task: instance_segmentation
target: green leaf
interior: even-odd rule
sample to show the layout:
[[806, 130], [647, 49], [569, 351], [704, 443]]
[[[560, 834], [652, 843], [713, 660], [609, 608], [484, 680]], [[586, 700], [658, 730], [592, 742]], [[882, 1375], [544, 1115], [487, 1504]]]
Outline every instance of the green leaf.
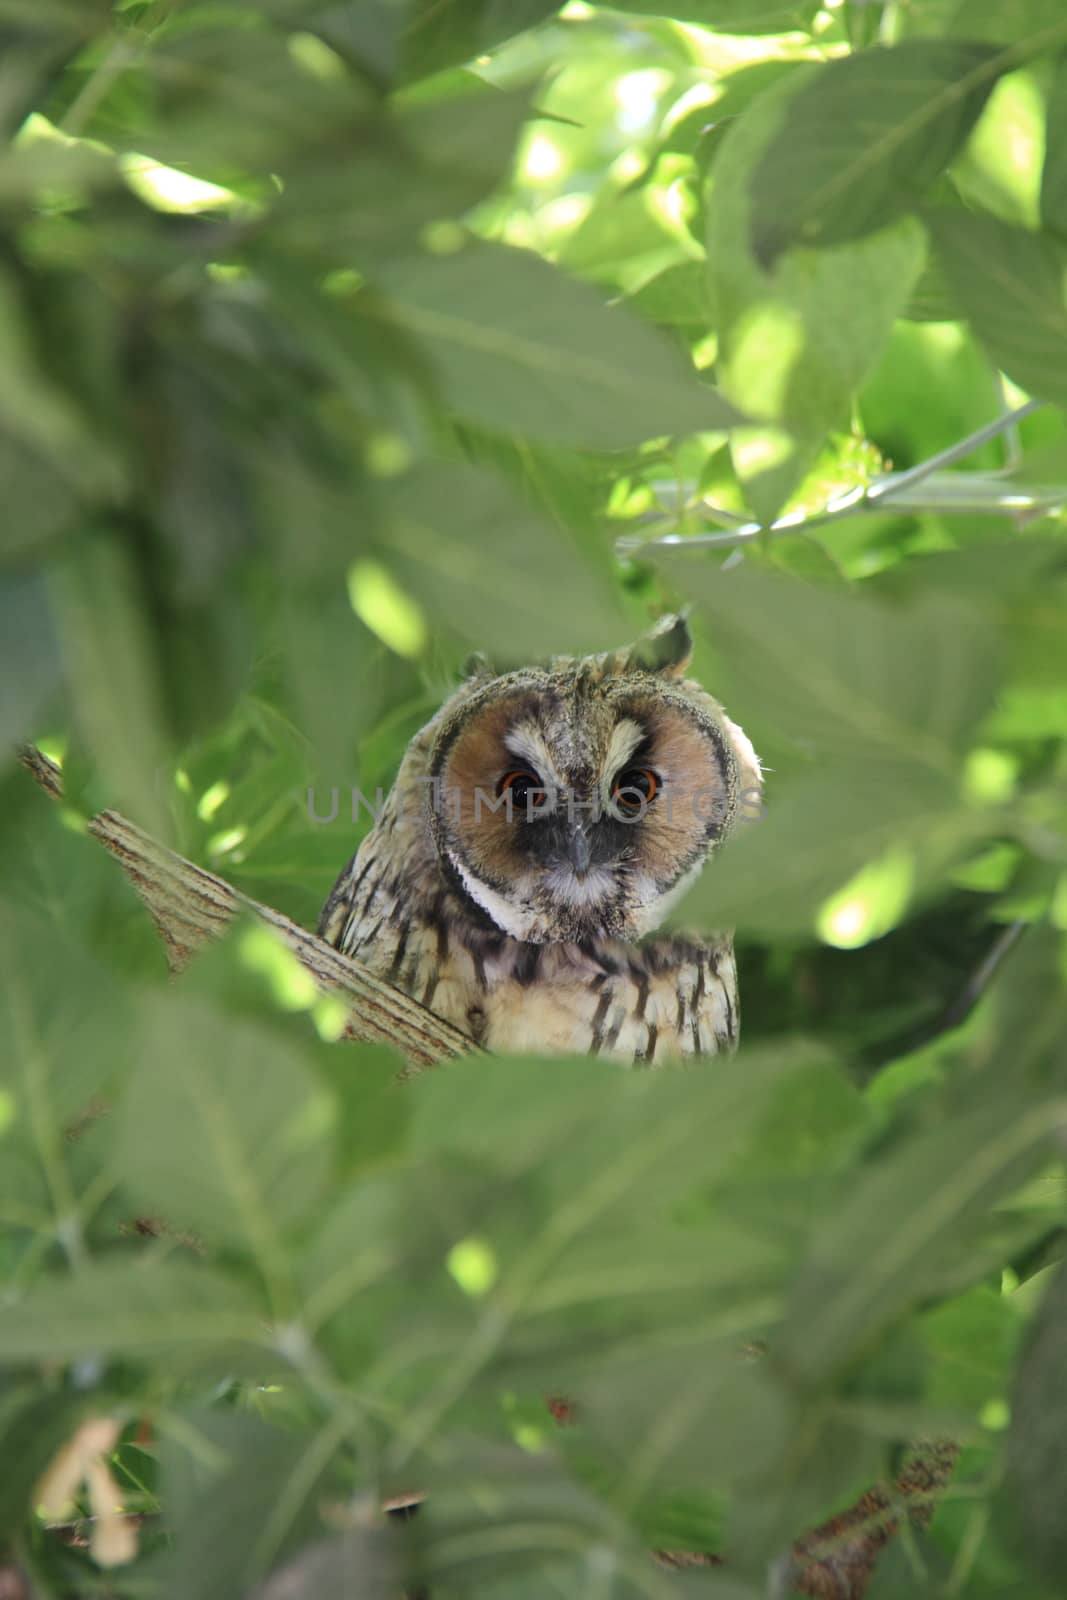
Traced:
[[1059, 0], [961, 0], [952, 17], [947, 31], [959, 37], [980, 39], [1015, 47], [1020, 51], [1024, 48], [1049, 48], [1067, 40], [1067, 26]]
[[282, 1236], [311, 1219], [319, 1200], [328, 1160], [329, 1104], [298, 1048], [267, 1028], [225, 1017], [202, 1004], [173, 1000], [146, 1008], [139, 1065], [117, 1114], [119, 1156], [125, 1187], [150, 1214], [162, 1214], [171, 1225], [201, 1230], [209, 1243], [236, 1243], [250, 1250], [275, 1288], [286, 1271]]
[[701, 1327], [692, 1308], [678, 1323], [693, 1319], [691, 1340], [675, 1335], [666, 1351], [649, 1354], [643, 1351], [627, 1360], [607, 1360], [582, 1383], [580, 1409], [582, 1423], [625, 1464], [623, 1493], [632, 1505], [670, 1491], [721, 1488], [766, 1471], [781, 1452], [792, 1432], [788, 1407], [773, 1377], [738, 1342], [736, 1335], [715, 1342]]
[[58, 642], [44, 584], [39, 572], [7, 574], [0, 577], [0, 746], [5, 752], [40, 726], [40, 722], [62, 681], [62, 667]]
[[862, 769], [842, 761], [820, 761], [817, 774], [800, 774], [782, 781], [771, 776], [763, 815], [740, 827], [686, 898], [684, 915], [704, 925], [736, 926], [764, 939], [811, 935], [827, 899], [848, 890], [830, 927], [841, 926], [846, 937], [858, 927], [861, 939], [888, 895], [877, 896], [877, 883], [851, 881], [865, 866], [879, 867], [889, 880], [892, 921], [900, 920], [912, 894], [935, 884], [948, 868], [994, 825], [962, 807], [955, 783], [907, 759], [893, 762], [866, 755]]
[[1067, 1402], [1067, 1372], [1063, 1360], [1064, 1339], [1067, 1335], [1067, 1269], [1062, 1264], [1051, 1272], [1041, 1304], [1027, 1335], [1011, 1398], [1011, 1424], [1005, 1449], [1006, 1491], [1022, 1535], [1027, 1564], [1054, 1584], [1060, 1582], [1067, 1562], [1067, 1531], [1060, 1513], [1067, 1488], [1067, 1463], [1064, 1456], [1061, 1424]]
[[948, 776], [955, 772], [953, 754], [990, 705], [998, 682], [996, 633], [976, 609], [922, 593], [906, 605], [889, 605], [850, 589], [818, 587], [750, 567], [723, 573], [699, 564], [682, 552], [660, 557], [661, 565], [683, 580], [723, 659], [726, 683], [716, 686], [745, 725], [750, 704], [820, 755], [892, 757]]
[[352, 1041], [343, 1052], [331, 1052], [327, 1059], [334, 1068], [329, 1081], [338, 1106], [336, 1134], [337, 1168], [342, 1179], [394, 1157], [403, 1145], [411, 1116], [410, 1100], [399, 1077], [405, 1062], [398, 1052], [387, 1047]]
[[730, 426], [736, 414], [716, 392], [703, 384], [681, 354], [657, 333], [620, 308], [608, 308], [591, 289], [573, 281], [533, 254], [479, 243], [444, 256], [417, 256], [389, 263], [376, 274], [387, 299], [361, 303], [364, 314], [379, 317], [411, 334], [430, 360], [446, 407], [460, 417], [487, 427], [590, 449], [617, 449], [652, 438]]
[[[320, 1506], [331, 1493], [342, 1493], [335, 1460], [349, 1431], [343, 1407], [320, 1423], [309, 1417], [302, 1428], [273, 1425], [267, 1418], [228, 1408], [222, 1411], [193, 1410], [162, 1418], [160, 1457], [163, 1514], [171, 1539], [158, 1569], [163, 1600], [226, 1600], [251, 1593], [251, 1586], [280, 1559], [322, 1532]], [[377, 1595], [377, 1590], [356, 1588], [352, 1595]]]
[[474, 643], [515, 662], [547, 651], [603, 648], [618, 641], [628, 628], [606, 576], [598, 573], [566, 535], [490, 473], [460, 464], [437, 464], [389, 484], [384, 503], [385, 531], [383, 550], [406, 587], [416, 594], [429, 614], [442, 613]]
[[874, 236], [830, 251], [793, 251], [768, 274], [761, 268], [750, 247], [753, 174], [784, 113], [799, 68], [763, 94], [727, 133], [713, 169], [708, 210], [708, 258], [720, 336], [719, 377], [725, 395], [741, 410], [771, 426], [734, 434], [734, 463], [752, 509], [763, 522], [771, 522], [814, 459], [828, 431], [844, 424], [854, 395], [877, 358], [898, 313], [902, 312], [922, 264], [923, 246], [920, 229], [908, 218]]
[[939, 209], [926, 214], [940, 263], [959, 303], [995, 364], [1030, 394], [1067, 406], [1067, 304], [1064, 297], [1064, 275], [1067, 268], [1067, 243], [1049, 235], [1033, 233], [1007, 225], [990, 216]]
[[560, 9], [560, 0], [411, 0], [400, 39], [405, 76], [413, 78], [435, 72], [486, 53], [518, 34], [536, 25]]
[[649, 16], [662, 16], [699, 25], [720, 33], [750, 35], [807, 29], [819, 7], [818, 0], [612, 0], [612, 10]]
[[[394, 1546], [395, 1534], [385, 1526], [358, 1529], [330, 1539], [311, 1542], [304, 1546], [298, 1555], [276, 1570], [256, 1591], [256, 1600], [294, 1600], [295, 1596], [314, 1596], [316, 1600], [394, 1600], [400, 1589], [399, 1563]], [[230, 1591], [218, 1589], [219, 1600], [225, 1600]], [[259, 1516], [258, 1497], [254, 1515]], [[226, 1546], [232, 1546], [232, 1538], [227, 1537]], [[184, 1590], [183, 1595], [200, 1592]]]
[[1052, 84], [1047, 98], [1046, 121], [1046, 144], [1041, 180], [1040, 213], [1043, 226], [1059, 236], [1067, 235], [1067, 53], [1061, 53], [1056, 62]]
[[261, 1341], [263, 1308], [256, 1298], [232, 1281], [207, 1268], [178, 1261], [150, 1264], [129, 1260], [110, 1260], [84, 1269], [68, 1277], [43, 1277], [17, 1299], [9, 1299], [0, 1322], [0, 1362], [70, 1361], [107, 1354], [172, 1356], [186, 1347], [216, 1350], [225, 1357], [226, 1345]]
[[172, 821], [160, 793], [171, 752], [158, 635], [149, 623], [143, 571], [139, 567], [136, 548], [120, 527], [85, 530], [81, 538], [68, 542], [53, 572], [53, 608], [63, 641], [71, 692], [81, 734], [117, 803], [165, 843], [172, 837]]
[[999, 70], [996, 48], [957, 40], [913, 40], [832, 61], [809, 74], [786, 103], [783, 120], [761, 156], [752, 176], [751, 236], [754, 255], [767, 268], [792, 244], [832, 245], [874, 233], [914, 206], [964, 142], [982, 110]]
[[1028, 1086], [996, 1087], [986, 1082], [984, 1102], [962, 1112], [957, 1110], [915, 1135], [850, 1187], [848, 1208], [821, 1229], [819, 1239], [798, 1277], [776, 1350], [792, 1376], [806, 1385], [819, 1384], [860, 1354], [903, 1312], [922, 1300], [957, 1235], [993, 1203], [1016, 1187], [1046, 1156], [1051, 1135], [1067, 1126], [1067, 1103], [1035, 1100]]
[[688, 327], [702, 334], [712, 330], [716, 321], [707, 271], [703, 262], [689, 261], [669, 267], [644, 283], [639, 290], [627, 297], [626, 304], [648, 320], [662, 325]]

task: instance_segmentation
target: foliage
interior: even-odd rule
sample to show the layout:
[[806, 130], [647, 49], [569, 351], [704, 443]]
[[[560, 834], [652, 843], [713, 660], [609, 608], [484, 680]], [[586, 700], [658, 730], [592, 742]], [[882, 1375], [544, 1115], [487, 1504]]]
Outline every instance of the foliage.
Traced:
[[[1066, 485], [1067, 25], [1060, 0], [704, 0], [557, 6], [547, 0], [0, 1], [0, 364], [2, 747], [31, 736], [63, 759], [67, 802], [52, 809], [4, 758], [0, 936], [5, 979], [0, 1088], [2, 1538], [41, 1596], [389, 1595], [421, 1581], [437, 1596], [759, 1595], [788, 1543], [888, 1472], [908, 1440], [950, 1435], [965, 1448], [932, 1527], [895, 1550], [871, 1595], [1052, 1596], [1063, 1566], [1064, 1139], [1067, 1135], [1064, 518], [1028, 512], [1034, 485]], [[398, 1085], [390, 1052], [333, 1043], [338, 1024], [262, 930], [243, 926], [172, 987], [134, 896], [84, 833], [85, 816], [108, 804], [308, 924], [369, 819], [348, 817], [347, 795], [382, 787], [472, 646], [509, 660], [618, 643], [677, 603], [692, 604], [700, 675], [744, 725], [769, 766], [767, 810], [707, 872], [682, 916], [738, 924], [746, 1039], [739, 1061], [691, 1074], [625, 1074], [595, 1062], [477, 1061]], [[1047, 403], [1007, 436], [932, 482], [926, 507], [884, 500], [727, 554], [692, 543], [710, 525], [809, 513], [941, 451], [1027, 396]], [[40, 1476], [86, 1420], [122, 1427], [108, 1461], [125, 1511], [140, 1515], [137, 1559], [106, 1571], [86, 1548], [87, 1491], [50, 1513]], [[652, 1566], [652, 1548], [728, 1551], [727, 1567], [685, 1575]], [[378, 1505], [426, 1491], [426, 1512], [383, 1527]], [[551, 1422], [547, 1395], [577, 1397], [571, 1426]], [[617, 539], [679, 536], [623, 560]], [[996, 974], [991, 956], [1011, 924], [1025, 929]]]

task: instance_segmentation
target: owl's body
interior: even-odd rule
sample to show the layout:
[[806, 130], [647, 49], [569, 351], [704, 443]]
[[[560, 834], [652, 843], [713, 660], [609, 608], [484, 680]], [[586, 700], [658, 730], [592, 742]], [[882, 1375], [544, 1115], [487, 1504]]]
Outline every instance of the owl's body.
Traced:
[[731, 937], [649, 937], [735, 819], [745, 793], [758, 793], [759, 767], [749, 742], [700, 686], [680, 677], [690, 647], [684, 622], [671, 618], [647, 640], [613, 655], [563, 660], [498, 676], [483, 670], [468, 680], [411, 743], [381, 815], [331, 892], [318, 926], [322, 936], [495, 1052], [593, 1053], [639, 1065], [729, 1050], [737, 1039], [738, 1001]]

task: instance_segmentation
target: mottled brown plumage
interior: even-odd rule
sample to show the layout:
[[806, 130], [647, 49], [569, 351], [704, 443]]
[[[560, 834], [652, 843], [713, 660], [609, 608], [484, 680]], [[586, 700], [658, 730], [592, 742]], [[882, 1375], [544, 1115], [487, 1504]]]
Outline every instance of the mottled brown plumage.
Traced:
[[745, 809], [759, 802], [759, 765], [748, 739], [700, 685], [682, 676], [691, 648], [684, 619], [670, 617], [637, 645], [606, 655], [568, 659], [497, 675], [481, 665], [412, 741], [382, 813], [327, 899], [318, 928], [323, 937], [495, 1051], [599, 1054], [639, 1065], [732, 1049], [738, 1034], [737, 988], [731, 937], [722, 932], [703, 937], [650, 936]]

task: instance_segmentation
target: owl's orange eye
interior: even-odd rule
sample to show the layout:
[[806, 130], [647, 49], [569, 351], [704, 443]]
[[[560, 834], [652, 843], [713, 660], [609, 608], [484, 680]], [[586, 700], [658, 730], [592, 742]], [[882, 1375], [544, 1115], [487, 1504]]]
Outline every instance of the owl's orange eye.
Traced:
[[514, 806], [524, 810], [530, 809], [537, 810], [544, 806], [548, 797], [547, 790], [537, 775], [529, 770], [517, 769], [506, 774], [500, 781], [497, 788], [498, 796], [510, 794]]
[[635, 815], [642, 811], [654, 800], [660, 789], [661, 781], [657, 773], [650, 769], [626, 769], [616, 779], [612, 789], [612, 797], [619, 810], [625, 815]]

